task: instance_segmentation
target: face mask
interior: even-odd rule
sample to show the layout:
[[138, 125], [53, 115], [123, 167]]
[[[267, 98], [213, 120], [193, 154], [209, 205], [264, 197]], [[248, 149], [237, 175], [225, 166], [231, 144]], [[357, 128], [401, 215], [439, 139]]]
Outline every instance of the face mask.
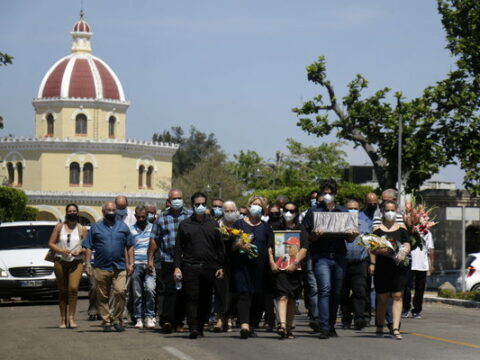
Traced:
[[153, 223], [155, 219], [155, 214], [151, 213], [148, 213], [147, 216], [147, 220], [149, 223]]
[[213, 210], [214, 217], [221, 217], [223, 214], [223, 209], [218, 207], [214, 207]]
[[199, 207], [195, 206], [194, 208], [195, 214], [200, 215], [201, 215], [205, 214], [206, 208], [206, 206], [202, 205], [197, 206]]
[[348, 212], [351, 213], [357, 213], [360, 212], [356, 209], [348, 209]]
[[323, 202], [324, 200], [325, 204], [329, 204], [333, 202], [335, 198], [335, 196], [331, 194], [324, 194], [323, 197]]
[[121, 217], [123, 217], [127, 215], [128, 214], [128, 210], [126, 208], [124, 209], [118, 209], [116, 210], [116, 214]]
[[233, 222], [241, 218], [239, 213], [237, 212], [239, 211], [234, 211], [236, 212], [225, 212], [223, 217], [225, 221], [229, 222]]
[[104, 215], [105, 219], [110, 222], [114, 222], [116, 217], [116, 213], [107, 213], [105, 214]]
[[290, 222], [295, 218], [295, 214], [289, 211], [285, 211], [283, 214], [283, 216], [286, 222]]
[[317, 200], [316, 198], [312, 198], [311, 200], [310, 198], [310, 204], [311, 206], [315, 206], [317, 204]]
[[396, 219], [396, 212], [394, 211], [386, 211], [384, 214], [385, 219], [388, 221], [392, 221]]
[[368, 204], [366, 207], [366, 209], [370, 212], [374, 212], [377, 208], [377, 204]]
[[65, 218], [67, 221], [74, 222], [78, 222], [78, 214], [66, 214]]
[[262, 214], [262, 210], [263, 210], [261, 206], [257, 205], [251, 205], [249, 211], [251, 216], [256, 217], [260, 217]]
[[145, 227], [147, 223], [147, 220], [137, 220], [137, 225], [140, 227]]
[[241, 218], [242, 220], [245, 216], [245, 214], [241, 213], [239, 215], [240, 220]]
[[182, 208], [183, 206], [183, 199], [175, 199], [171, 200], [171, 206], [173, 209], [178, 210]]
[[270, 220], [279, 220], [281, 216], [281, 213], [280, 212], [276, 213], [278, 212], [273, 212], [272, 214], [271, 212], [269, 216]]

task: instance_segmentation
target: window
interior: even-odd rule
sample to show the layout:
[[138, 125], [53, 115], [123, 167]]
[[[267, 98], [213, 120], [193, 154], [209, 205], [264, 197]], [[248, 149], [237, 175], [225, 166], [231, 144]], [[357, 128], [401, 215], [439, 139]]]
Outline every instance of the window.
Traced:
[[152, 188], [152, 184], [153, 170], [153, 166], [149, 166], [146, 175], [146, 184], [147, 188], [151, 189]]
[[74, 162], [70, 164], [70, 185], [79, 185], [80, 183], [80, 165], [76, 162]]
[[79, 135], [86, 135], [87, 133], [87, 118], [84, 114], [80, 114], [76, 116], [75, 131], [76, 134]]
[[114, 138], [115, 136], [115, 128], [116, 118], [113, 116], [112, 115], [109, 119], [109, 123], [108, 132], [110, 138]]
[[47, 117], [47, 136], [49, 136], [49, 137], [54, 135], [54, 119], [52, 114], [48, 114]]
[[13, 164], [10, 162], [8, 163], [7, 163], [8, 181], [8, 185], [13, 185], [15, 177], [15, 172]]
[[83, 167], [83, 185], [93, 185], [93, 165], [90, 163], [86, 163]]
[[21, 186], [23, 183], [23, 164], [21, 162], [17, 162], [16, 166], [17, 170], [17, 185]]
[[139, 168], [138, 181], [138, 187], [141, 188], [143, 187], [143, 178], [145, 170], [145, 168], [142, 164]]

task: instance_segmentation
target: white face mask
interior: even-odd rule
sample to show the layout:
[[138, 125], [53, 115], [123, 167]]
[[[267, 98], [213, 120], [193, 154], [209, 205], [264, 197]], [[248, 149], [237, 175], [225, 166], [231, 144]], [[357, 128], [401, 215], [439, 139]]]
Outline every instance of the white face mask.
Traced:
[[335, 198], [335, 196], [331, 194], [324, 194], [323, 197], [323, 202], [324, 200], [325, 204], [329, 204], [333, 202]]
[[290, 212], [291, 211], [284, 211], [283, 216], [286, 222], [290, 222], [295, 218], [295, 214]]
[[223, 219], [228, 222], [234, 222], [240, 218], [240, 215], [238, 211], [233, 211], [235, 212], [225, 212], [223, 216]]
[[262, 210], [263, 210], [261, 206], [254, 204], [255, 205], [251, 205], [249, 211], [251, 216], [256, 217], [260, 217], [262, 214]]
[[387, 221], [394, 221], [396, 218], [397, 213], [394, 211], [389, 210], [384, 213], [384, 216]]

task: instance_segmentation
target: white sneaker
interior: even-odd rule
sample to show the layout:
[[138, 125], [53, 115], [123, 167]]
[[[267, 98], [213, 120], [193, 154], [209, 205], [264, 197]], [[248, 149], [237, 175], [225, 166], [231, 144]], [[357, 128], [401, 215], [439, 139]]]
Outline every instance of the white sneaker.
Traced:
[[135, 329], [136, 328], [140, 329], [143, 328], [143, 324], [142, 319], [138, 318], [140, 319], [137, 319], [137, 321], [135, 325]]
[[145, 320], [145, 327], [151, 329], [153, 329], [155, 326], [155, 322], [153, 318], [149, 317], [148, 316]]

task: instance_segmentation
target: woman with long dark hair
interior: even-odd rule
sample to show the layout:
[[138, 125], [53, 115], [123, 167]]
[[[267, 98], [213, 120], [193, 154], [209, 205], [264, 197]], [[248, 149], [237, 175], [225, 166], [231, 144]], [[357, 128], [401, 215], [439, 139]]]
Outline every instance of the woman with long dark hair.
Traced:
[[54, 271], [57, 281], [59, 293], [59, 304], [61, 320], [59, 326], [61, 328], [76, 328], [75, 316], [78, 294], [79, 285], [83, 270], [83, 255], [82, 240], [85, 236], [86, 230], [83, 226], [79, 224], [79, 210], [76, 204], [71, 203], [66, 206], [66, 210], [65, 221], [56, 225], [49, 239], [49, 247], [55, 254]]

